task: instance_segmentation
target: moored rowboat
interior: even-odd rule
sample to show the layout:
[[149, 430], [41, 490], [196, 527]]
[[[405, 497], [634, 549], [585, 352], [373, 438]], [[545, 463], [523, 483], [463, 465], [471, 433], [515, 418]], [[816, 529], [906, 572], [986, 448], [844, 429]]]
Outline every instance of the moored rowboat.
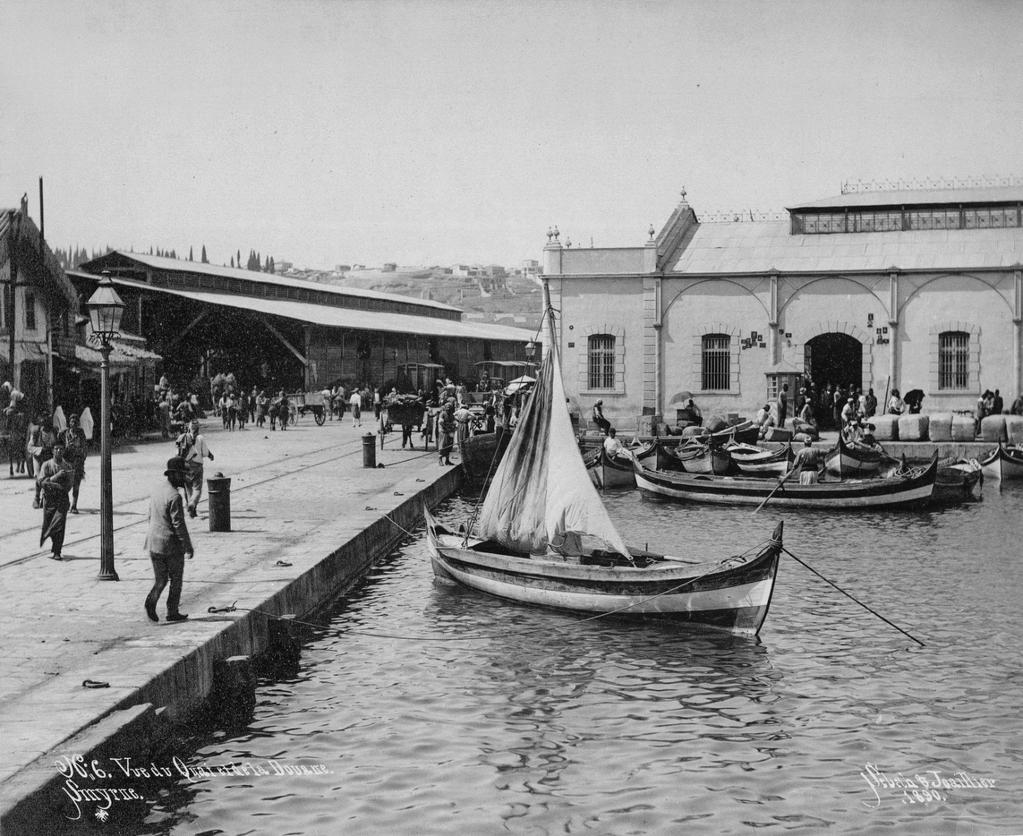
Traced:
[[637, 487], [648, 492], [675, 499], [694, 502], [731, 505], [758, 505], [770, 496], [772, 505], [792, 507], [860, 510], [868, 508], [892, 508], [927, 504], [932, 498], [937, 471], [937, 459], [935, 455], [929, 465], [883, 478], [821, 482], [806, 485], [790, 482], [780, 486], [776, 479], [698, 475], [652, 471], [637, 463], [635, 467]]
[[1023, 447], [1017, 446], [1011, 446], [1007, 447], [1000, 444], [996, 448], [980, 458], [980, 463], [984, 477], [996, 480], [1008, 480], [1023, 479]]
[[745, 475], [754, 476], [774, 476], [779, 477], [787, 473], [794, 458], [794, 454], [790, 445], [778, 450], [766, 450], [748, 445], [730, 445], [725, 448], [740, 472]]
[[856, 444], [848, 444], [839, 433], [838, 444], [825, 455], [825, 469], [827, 473], [839, 478], [865, 478], [878, 475], [883, 462], [887, 458], [882, 450]]

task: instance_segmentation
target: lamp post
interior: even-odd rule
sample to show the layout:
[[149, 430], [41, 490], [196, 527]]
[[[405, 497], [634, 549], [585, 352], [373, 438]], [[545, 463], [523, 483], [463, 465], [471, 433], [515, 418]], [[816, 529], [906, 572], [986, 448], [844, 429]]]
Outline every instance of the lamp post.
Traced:
[[114, 288], [109, 272], [104, 271], [102, 280], [86, 304], [89, 314], [92, 333], [98, 339], [101, 356], [101, 424], [100, 517], [100, 580], [120, 580], [115, 570], [113, 540], [110, 420], [109, 357], [112, 350], [110, 340], [118, 334], [124, 304]]

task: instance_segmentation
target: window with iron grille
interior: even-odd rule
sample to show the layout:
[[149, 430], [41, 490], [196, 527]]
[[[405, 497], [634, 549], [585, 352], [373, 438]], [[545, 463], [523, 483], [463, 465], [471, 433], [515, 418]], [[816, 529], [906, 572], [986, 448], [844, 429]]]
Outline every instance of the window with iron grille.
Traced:
[[608, 334], [596, 334], [588, 336], [588, 379], [589, 389], [614, 389], [614, 370], [615, 336]]
[[970, 336], [968, 332], [956, 331], [950, 331], [939, 334], [938, 359], [938, 390], [966, 390], [969, 386], [969, 376]]
[[726, 334], [710, 334], [702, 336], [702, 390], [730, 390], [730, 336]]

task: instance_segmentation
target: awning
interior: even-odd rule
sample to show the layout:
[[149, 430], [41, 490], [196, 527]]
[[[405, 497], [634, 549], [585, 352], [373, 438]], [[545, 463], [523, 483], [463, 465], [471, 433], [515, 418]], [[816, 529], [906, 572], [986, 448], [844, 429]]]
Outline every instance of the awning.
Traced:
[[[100, 368], [102, 357], [101, 352], [86, 345], [76, 344], [75, 349], [76, 360], [90, 367]], [[121, 351], [119, 347], [115, 347], [109, 357], [109, 368], [131, 368], [141, 364], [145, 361], [129, 355]]]

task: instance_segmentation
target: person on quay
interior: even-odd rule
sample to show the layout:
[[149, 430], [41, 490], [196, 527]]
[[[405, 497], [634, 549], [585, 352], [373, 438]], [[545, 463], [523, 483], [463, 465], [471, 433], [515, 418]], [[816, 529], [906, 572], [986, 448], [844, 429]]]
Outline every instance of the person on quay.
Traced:
[[256, 413], [255, 422], [258, 429], [263, 427], [268, 413], [270, 400], [265, 390], [261, 390], [255, 397], [254, 401]]
[[678, 413], [677, 422], [677, 426], [688, 426], [693, 425], [698, 426], [702, 426], [703, 422], [703, 417], [702, 412], [695, 403], [694, 399], [690, 397]]
[[454, 416], [455, 399], [453, 397], [448, 399], [441, 411], [438, 419], [440, 439], [439, 454], [439, 463], [445, 465], [451, 465], [450, 456], [453, 448], [456, 424]]
[[279, 394], [278, 399], [278, 418], [281, 430], [286, 431], [288, 423], [290, 419], [290, 402], [285, 391], [282, 389]]
[[72, 468], [74, 473], [70, 513], [75, 514], [79, 513], [77, 506], [81, 483], [85, 477], [85, 462], [88, 452], [88, 442], [85, 434], [80, 425], [80, 420], [77, 414], [71, 414], [68, 418], [68, 428], [59, 434], [59, 441], [64, 447], [65, 458]]
[[1015, 415], [1023, 415], [1023, 394], [1016, 397], [1010, 408], [1010, 414]]
[[806, 438], [802, 449], [797, 452], [790, 470], [785, 479], [798, 472], [800, 485], [814, 484], [819, 481], [820, 462], [820, 453], [813, 445], [812, 440]]
[[1004, 409], [1004, 400], [1000, 393], [1000, 390], [996, 388], [993, 393], [992, 406], [992, 414], [999, 415], [1003, 413]]
[[40, 540], [40, 548], [49, 537], [51, 544], [51, 560], [62, 561], [62, 549], [65, 537], [67, 516], [70, 506], [68, 495], [72, 487], [74, 476], [72, 465], [64, 458], [64, 446], [58, 441], [53, 447], [52, 458], [42, 464], [37, 477], [37, 488], [41, 491], [43, 499], [43, 516]]
[[204, 459], [209, 458], [211, 462], [215, 458], [208, 446], [204, 437], [199, 431], [199, 421], [194, 419], [177, 440], [179, 456], [185, 462], [186, 474], [185, 489], [189, 516], [195, 518], [197, 514], [197, 505], [201, 497], [204, 471]]
[[788, 414], [788, 383], [782, 385], [782, 388], [778, 395], [776, 408], [777, 414], [778, 425], [781, 429], [785, 427]]
[[14, 476], [16, 472], [20, 474], [26, 472], [26, 452], [28, 444], [28, 414], [25, 409], [23, 401], [16, 396], [21, 393], [14, 392], [10, 404], [3, 411], [3, 418], [7, 440], [7, 452], [9, 459], [10, 477]]
[[897, 415], [901, 415], [905, 409], [905, 404], [901, 397], [898, 389], [893, 387], [892, 393], [886, 408], [887, 414]]
[[605, 417], [603, 413], [603, 400], [597, 400], [592, 409], [591, 419], [605, 435], [611, 427], [610, 423]]
[[841, 428], [845, 431], [857, 418], [857, 409], [854, 395], [847, 398], [846, 403], [841, 412]]
[[361, 427], [362, 424], [361, 419], [362, 397], [357, 387], [353, 387], [352, 393], [349, 399], [349, 403], [352, 414], [352, 427]]
[[456, 409], [453, 415], [456, 425], [456, 433], [457, 441], [460, 452], [464, 450], [464, 444], [470, 435], [471, 425], [473, 418], [473, 414], [465, 404], [459, 404]]
[[[52, 451], [58, 440], [57, 435], [53, 428], [50, 420], [41, 415], [37, 420], [38, 427], [34, 432], [28, 443], [28, 450], [33, 459], [36, 474], [41, 473], [42, 465], [53, 457]], [[38, 509], [42, 507], [40, 500], [40, 489], [37, 475], [36, 487], [33, 508]]]
[[184, 561], [193, 557], [194, 549], [187, 529], [180, 490], [186, 487], [189, 474], [185, 461], [179, 457], [169, 459], [164, 475], [166, 479], [153, 492], [150, 499], [149, 525], [145, 545], [149, 553], [154, 573], [154, 584], [145, 600], [145, 610], [149, 619], [155, 622], [159, 621], [156, 606], [165, 588], [170, 585], [167, 600], [167, 621], [172, 622], [184, 621], [189, 617], [179, 609], [183, 581]]

